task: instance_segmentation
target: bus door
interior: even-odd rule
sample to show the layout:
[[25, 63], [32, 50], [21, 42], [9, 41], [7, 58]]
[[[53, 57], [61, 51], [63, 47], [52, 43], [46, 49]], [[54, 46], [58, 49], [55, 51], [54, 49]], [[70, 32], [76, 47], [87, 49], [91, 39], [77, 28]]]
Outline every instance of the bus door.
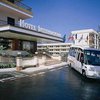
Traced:
[[76, 70], [80, 72], [81, 73], [82, 72], [82, 68], [84, 60], [84, 54], [80, 52], [81, 53], [78, 53], [76, 65]]

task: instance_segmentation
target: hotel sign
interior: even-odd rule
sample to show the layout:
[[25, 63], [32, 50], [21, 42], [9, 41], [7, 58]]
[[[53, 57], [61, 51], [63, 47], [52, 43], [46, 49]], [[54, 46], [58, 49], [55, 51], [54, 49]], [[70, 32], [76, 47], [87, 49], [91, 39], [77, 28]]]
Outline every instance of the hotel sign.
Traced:
[[36, 30], [36, 27], [34, 25], [26, 23], [25, 22], [24, 20], [20, 19], [19, 23], [20, 27], [26, 28], [32, 30]]
[[19, 24], [19, 26], [30, 30], [37, 31], [42, 33], [49, 34], [55, 36], [61, 37], [61, 34], [60, 34], [56, 32], [51, 31], [47, 29], [43, 28], [39, 26], [37, 27], [31, 24], [25, 22], [24, 20], [20, 19]]

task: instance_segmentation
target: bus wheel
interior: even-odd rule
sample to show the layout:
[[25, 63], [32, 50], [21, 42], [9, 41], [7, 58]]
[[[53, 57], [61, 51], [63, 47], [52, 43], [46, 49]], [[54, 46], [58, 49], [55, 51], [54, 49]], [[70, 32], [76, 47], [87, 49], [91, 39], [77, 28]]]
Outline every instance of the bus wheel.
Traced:
[[85, 78], [86, 77], [86, 73], [84, 69], [82, 72], [82, 74]]

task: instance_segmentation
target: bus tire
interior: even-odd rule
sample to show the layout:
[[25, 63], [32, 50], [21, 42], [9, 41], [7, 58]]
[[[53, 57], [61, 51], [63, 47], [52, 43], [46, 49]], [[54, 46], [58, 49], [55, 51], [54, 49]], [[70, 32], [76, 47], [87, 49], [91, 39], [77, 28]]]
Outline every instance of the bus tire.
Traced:
[[82, 70], [82, 74], [85, 78], [86, 77], [86, 73], [85, 70]]

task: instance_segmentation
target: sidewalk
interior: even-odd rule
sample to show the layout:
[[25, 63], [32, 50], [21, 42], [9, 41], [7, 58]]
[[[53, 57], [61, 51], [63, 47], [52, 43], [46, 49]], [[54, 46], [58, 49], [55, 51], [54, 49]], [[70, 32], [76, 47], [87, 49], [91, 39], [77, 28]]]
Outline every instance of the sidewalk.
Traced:
[[11, 72], [16, 71], [16, 68], [2, 68], [4, 69], [0, 69], [0, 72]]
[[44, 66], [42, 65], [38, 67], [34, 67], [28, 68], [25, 69], [20, 71], [16, 71], [16, 68], [12, 68], [0, 69], [0, 75], [1, 79], [0, 77], [0, 82], [3, 82], [9, 80], [13, 80], [24, 77], [35, 74], [41, 73], [45, 71], [48, 71], [53, 69], [57, 69], [63, 67], [67, 67], [67, 63], [66, 62], [62, 62], [60, 63], [51, 65], [47, 66], [48, 65]]
[[[40, 72], [41, 71], [53, 69], [58, 68], [63, 66], [67, 66], [67, 63], [65, 62], [61, 62], [61, 63], [47, 66], [44, 66], [42, 65], [38, 67], [33, 67], [24, 69], [18, 72], [22, 73], [21, 72], [23, 73], [30, 74], [31, 74], [35, 72]], [[17, 72], [16, 69], [17, 68], [7, 68], [3, 69], [0, 69], [1, 74], [2, 73], [13, 72]]]
[[20, 72], [28, 74], [32, 74], [32, 73], [44, 71], [57, 68], [64, 66], [68, 67], [67, 66], [67, 63], [65, 62], [63, 62], [61, 63], [48, 66], [42, 66], [38, 67], [28, 68], [25, 69], [20, 71]]

